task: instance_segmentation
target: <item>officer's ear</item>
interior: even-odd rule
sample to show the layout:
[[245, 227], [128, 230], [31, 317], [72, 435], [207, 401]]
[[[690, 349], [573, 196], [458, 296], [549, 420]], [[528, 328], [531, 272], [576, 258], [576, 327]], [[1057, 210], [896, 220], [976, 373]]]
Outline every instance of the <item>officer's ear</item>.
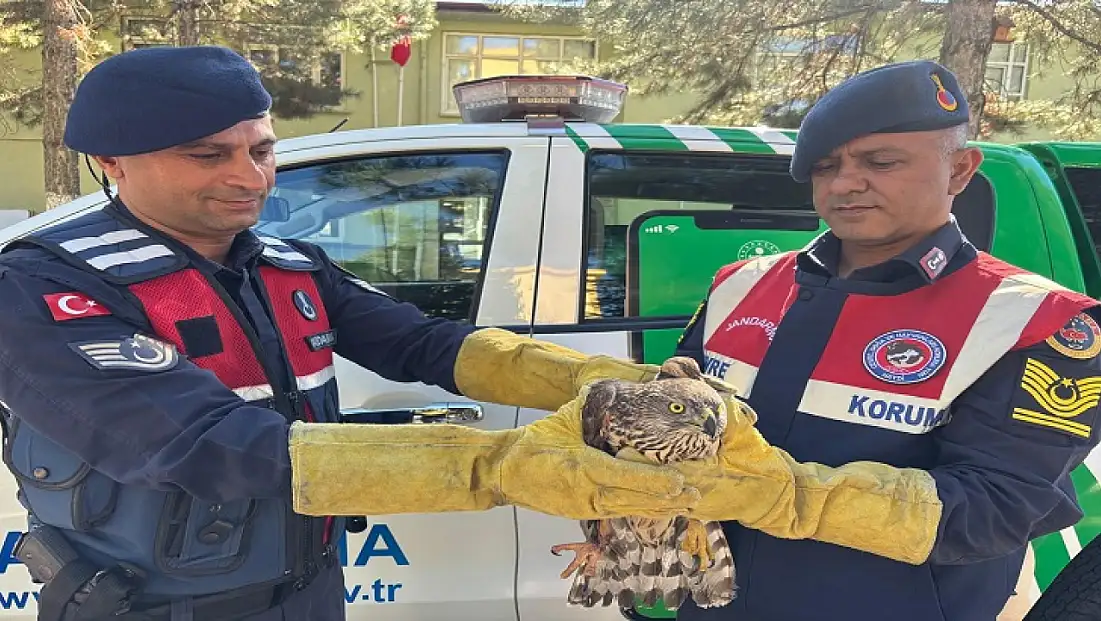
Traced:
[[112, 179], [117, 180], [123, 177], [123, 172], [119, 162], [120, 158], [112, 156], [93, 156], [93, 158], [107, 176]]
[[951, 174], [949, 182], [949, 194], [954, 196], [962, 193], [969, 183], [971, 179], [978, 170], [984, 158], [982, 151], [975, 147], [966, 147], [949, 155], [951, 166]]

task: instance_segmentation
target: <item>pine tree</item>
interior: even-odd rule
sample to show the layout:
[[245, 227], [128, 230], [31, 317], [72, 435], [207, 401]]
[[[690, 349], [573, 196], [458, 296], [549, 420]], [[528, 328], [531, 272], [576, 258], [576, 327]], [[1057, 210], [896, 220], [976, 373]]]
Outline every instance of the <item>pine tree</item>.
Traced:
[[[697, 105], [673, 121], [742, 125], [762, 122], [794, 128], [807, 110], [825, 91], [855, 73], [893, 61], [917, 57], [937, 60], [957, 74], [973, 112], [972, 137], [1029, 126], [1050, 129], [1057, 139], [1101, 138], [1101, 11], [1095, 0], [692, 0], [573, 0], [538, 4], [523, 0], [492, 0], [503, 13], [519, 20], [569, 22], [614, 48], [606, 61], [569, 68], [629, 83], [633, 94], [691, 92], [697, 95]], [[1017, 41], [1028, 42], [1032, 67], [1051, 67], [1074, 78], [1076, 86], [1052, 101], [1000, 101], [985, 80], [987, 61], [996, 32], [1010, 29]]]
[[[136, 39], [160, 45], [224, 44], [245, 54], [248, 44], [263, 43], [263, 51], [248, 55], [261, 72], [265, 85], [273, 95], [273, 115], [279, 118], [304, 118], [332, 109], [357, 93], [342, 83], [332, 63], [336, 51], [362, 52], [389, 44], [406, 35], [412, 40], [424, 39], [435, 27], [435, 2], [427, 0], [148, 0], [10, 0], [0, 3], [0, 109], [11, 122], [42, 129], [47, 209], [79, 196], [81, 159], [62, 143], [65, 118], [80, 77], [97, 62], [119, 50], [104, 40], [110, 35], [126, 44]], [[17, 52], [40, 48], [42, 57], [41, 68], [21, 67], [14, 61]]]

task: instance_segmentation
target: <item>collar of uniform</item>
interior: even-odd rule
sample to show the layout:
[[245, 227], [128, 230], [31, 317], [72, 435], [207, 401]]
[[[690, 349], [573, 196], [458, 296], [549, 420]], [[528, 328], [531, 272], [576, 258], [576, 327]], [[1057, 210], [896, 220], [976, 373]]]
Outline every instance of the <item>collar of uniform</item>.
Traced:
[[235, 271], [239, 271], [246, 268], [263, 252], [264, 244], [250, 228], [236, 235], [227, 256], [224, 264], [218, 267]]
[[[930, 284], [946, 273], [945, 269], [964, 244], [964, 237], [954, 217], [950, 215], [950, 221], [930, 234], [915, 246], [885, 262], [853, 271], [848, 280], [876, 282], [894, 282], [916, 273], [925, 283]], [[839, 239], [830, 231], [826, 231], [805, 247], [797, 256], [797, 266], [802, 271], [830, 278], [837, 278], [841, 244]]]
[[192, 263], [205, 263], [210, 265], [214, 270], [227, 269], [238, 272], [260, 255], [264, 248], [263, 242], [249, 229], [243, 231], [235, 236], [224, 264], [220, 264], [207, 259], [182, 242], [171, 236], [149, 226], [135, 216], [131, 210], [117, 197], [113, 197], [110, 204], [104, 209], [113, 210], [126, 221], [144, 232], [165, 242], [173, 249], [184, 254]]

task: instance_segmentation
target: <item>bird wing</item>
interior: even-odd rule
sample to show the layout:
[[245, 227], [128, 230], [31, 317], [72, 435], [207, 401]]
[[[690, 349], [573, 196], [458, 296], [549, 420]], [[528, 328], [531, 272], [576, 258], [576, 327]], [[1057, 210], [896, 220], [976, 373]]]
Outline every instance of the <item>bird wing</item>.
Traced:
[[607, 423], [607, 418], [611, 413], [610, 409], [617, 396], [616, 380], [599, 380], [589, 385], [589, 391], [581, 411], [582, 435], [583, 441], [590, 446], [611, 453], [611, 449], [605, 436], [605, 427]]

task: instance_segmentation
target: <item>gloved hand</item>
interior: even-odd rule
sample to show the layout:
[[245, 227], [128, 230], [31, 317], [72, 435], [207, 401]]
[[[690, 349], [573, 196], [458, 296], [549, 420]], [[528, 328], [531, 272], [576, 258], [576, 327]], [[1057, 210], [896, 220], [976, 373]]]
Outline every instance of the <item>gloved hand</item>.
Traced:
[[456, 384], [464, 396], [480, 401], [554, 411], [575, 397], [583, 386], [597, 379], [614, 378], [643, 383], [656, 377], [660, 367], [654, 365], [638, 364], [604, 355], [587, 355], [559, 345], [522, 336], [498, 328], [486, 328], [474, 332], [466, 338], [457, 356], [454, 375]]
[[780, 538], [817, 540], [853, 548], [911, 564], [922, 564], [927, 558], [935, 541], [942, 508], [934, 479], [924, 470], [894, 467], [877, 462], [853, 462], [835, 468], [815, 463], [799, 463], [783, 450], [770, 445], [754, 427], [758, 416], [747, 403], [732, 396], [725, 398], [728, 421], [719, 453], [712, 459], [680, 463], [673, 466], [686, 475], [686, 484], [701, 491], [701, 501], [688, 515], [701, 520], [736, 521], [746, 526]]
[[582, 443], [580, 412], [589, 389], [584, 387], [579, 395], [550, 416], [515, 430], [486, 431], [459, 425], [437, 424], [375, 425], [293, 423], [290, 435], [293, 509], [306, 515], [369, 515], [481, 510], [508, 504], [570, 519], [602, 519], [619, 516], [669, 517], [686, 512], [699, 501], [698, 491], [684, 489], [682, 476], [673, 469], [616, 459]]

